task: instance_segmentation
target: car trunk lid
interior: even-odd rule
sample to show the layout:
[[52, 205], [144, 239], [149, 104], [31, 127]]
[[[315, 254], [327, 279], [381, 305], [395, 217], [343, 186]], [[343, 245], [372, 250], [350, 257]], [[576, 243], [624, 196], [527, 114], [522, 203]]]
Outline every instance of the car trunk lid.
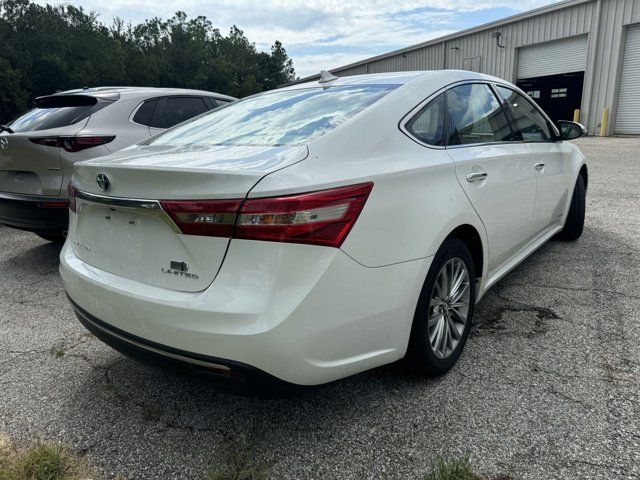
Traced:
[[[176, 147], [147, 145], [129, 148], [108, 157], [80, 163], [75, 167], [74, 187], [78, 190], [76, 204], [77, 215], [71, 215], [70, 238], [75, 254], [89, 264], [118, 275], [152, 285], [182, 291], [201, 291], [211, 284], [224, 259], [230, 236], [207, 236], [200, 234], [184, 234], [166, 210], [168, 203], [201, 203], [206, 199], [215, 205], [239, 203], [264, 175], [302, 160], [308, 155], [305, 146], [279, 147], [215, 146], [201, 147]], [[100, 187], [97, 180], [103, 174], [110, 184]], [[235, 216], [233, 212], [227, 219], [232, 227]]]

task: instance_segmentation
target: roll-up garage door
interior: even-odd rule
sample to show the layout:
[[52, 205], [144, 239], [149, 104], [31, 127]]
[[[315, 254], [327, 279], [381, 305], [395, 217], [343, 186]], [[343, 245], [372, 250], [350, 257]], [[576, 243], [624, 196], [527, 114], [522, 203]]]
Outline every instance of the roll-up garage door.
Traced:
[[581, 36], [525, 47], [519, 48], [518, 72], [517, 79], [522, 79], [567, 73], [584, 71], [586, 68], [588, 48], [588, 38], [586, 34]]
[[640, 134], [640, 25], [628, 28], [626, 37], [618, 98], [618, 102], [615, 127], [616, 134]]

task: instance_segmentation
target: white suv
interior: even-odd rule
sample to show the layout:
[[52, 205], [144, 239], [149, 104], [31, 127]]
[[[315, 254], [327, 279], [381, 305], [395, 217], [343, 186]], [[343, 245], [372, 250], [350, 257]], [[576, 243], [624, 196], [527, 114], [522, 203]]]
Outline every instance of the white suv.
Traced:
[[66, 91], [35, 99], [33, 109], [7, 125], [0, 126], [0, 224], [31, 231], [48, 240], [63, 241], [68, 222], [67, 188], [75, 162], [103, 156], [126, 147], [184, 121], [234, 100], [234, 98], [210, 92], [180, 89], [129, 87], [101, 87]]
[[132, 356], [244, 384], [270, 379], [275, 384], [317, 385], [406, 357], [429, 376], [445, 373], [456, 362], [467, 338], [476, 303], [492, 285], [550, 238], [578, 239], [583, 229], [587, 175], [584, 155], [569, 140], [585, 133], [581, 125], [566, 121], [559, 132], [537, 106], [519, 89], [497, 78], [464, 71], [430, 71], [337, 78], [324, 74], [320, 82], [296, 85], [244, 99], [186, 123], [120, 153], [76, 165], [71, 190], [69, 237], [61, 254], [60, 270], [64, 285], [81, 322], [103, 341]]

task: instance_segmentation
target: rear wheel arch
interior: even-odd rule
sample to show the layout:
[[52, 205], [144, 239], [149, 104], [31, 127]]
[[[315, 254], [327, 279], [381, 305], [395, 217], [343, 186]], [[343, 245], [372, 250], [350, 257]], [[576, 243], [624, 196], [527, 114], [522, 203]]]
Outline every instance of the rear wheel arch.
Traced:
[[588, 187], [588, 169], [586, 164], [583, 164], [581, 168], [580, 167], [579, 175], [583, 177], [585, 189], [586, 191]]
[[484, 271], [484, 264], [485, 256], [483, 243], [480, 234], [476, 228], [468, 223], [457, 227], [447, 236], [445, 240], [452, 238], [457, 238], [464, 242], [471, 254], [474, 261], [474, 267], [476, 278], [482, 278]]

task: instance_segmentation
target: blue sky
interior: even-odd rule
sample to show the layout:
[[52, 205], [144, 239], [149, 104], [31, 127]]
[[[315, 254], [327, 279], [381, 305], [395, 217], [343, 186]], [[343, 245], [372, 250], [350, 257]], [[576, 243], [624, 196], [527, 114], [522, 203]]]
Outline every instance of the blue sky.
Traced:
[[[108, 2], [97, 0], [70, 0], [73, 4], [98, 13], [103, 23], [110, 23], [116, 15], [127, 21], [140, 22], [155, 16], [166, 18], [178, 10], [183, 10], [190, 16], [205, 15], [224, 33], [235, 23], [260, 50], [267, 50], [276, 39], [282, 41], [294, 63], [296, 74], [302, 77], [346, 64], [488, 22], [551, 3], [555, 0], [404, 0], [400, 1], [386, 0], [296, 0], [179, 0], [161, 3], [156, 0], [112, 0]], [[47, 3], [46, 0], [35, 0], [39, 3]]]

